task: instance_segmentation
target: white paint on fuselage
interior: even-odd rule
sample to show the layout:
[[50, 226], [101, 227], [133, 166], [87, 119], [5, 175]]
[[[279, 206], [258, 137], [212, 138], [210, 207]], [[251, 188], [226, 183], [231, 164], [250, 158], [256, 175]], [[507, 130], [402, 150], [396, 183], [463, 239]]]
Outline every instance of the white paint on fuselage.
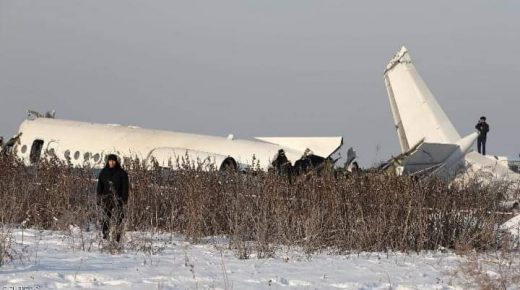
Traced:
[[[175, 158], [188, 155], [192, 160], [198, 158], [202, 160], [210, 158], [218, 168], [223, 160], [228, 157], [233, 158], [240, 167], [245, 167], [254, 163], [262, 169], [267, 169], [276, 155], [279, 149], [283, 149], [289, 160], [293, 163], [302, 157], [303, 151], [270, 143], [213, 136], [157, 130], [145, 129], [133, 126], [125, 126], [114, 124], [99, 124], [49, 118], [38, 118], [31, 120], [25, 120], [21, 125], [19, 130], [22, 134], [14, 151], [29, 164], [31, 148], [35, 139], [44, 141], [42, 153], [51, 149], [58, 158], [65, 161], [68, 153], [70, 162], [75, 166], [81, 166], [88, 165], [95, 168], [104, 167], [104, 157], [108, 154], [114, 153], [122, 157], [138, 158], [142, 160], [150, 161], [153, 156], [161, 166], [165, 166], [171, 161], [176, 162]], [[334, 148], [325, 158], [334, 153], [342, 144], [342, 137], [337, 137], [333, 139], [323, 139], [329, 144], [329, 148]], [[333, 142], [336, 146], [330, 146]]]

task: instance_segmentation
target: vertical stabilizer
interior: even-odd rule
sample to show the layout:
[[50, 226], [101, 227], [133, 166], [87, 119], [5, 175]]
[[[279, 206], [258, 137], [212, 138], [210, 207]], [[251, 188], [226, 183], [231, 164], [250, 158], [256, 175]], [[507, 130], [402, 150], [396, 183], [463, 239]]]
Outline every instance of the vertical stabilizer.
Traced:
[[408, 151], [410, 147], [419, 142], [424, 138], [424, 142], [433, 143], [456, 143], [460, 138], [460, 136], [418, 73], [414, 65], [407, 49], [403, 46], [400, 50], [389, 63], [385, 69], [384, 76], [395, 125], [399, 138], [402, 152]]

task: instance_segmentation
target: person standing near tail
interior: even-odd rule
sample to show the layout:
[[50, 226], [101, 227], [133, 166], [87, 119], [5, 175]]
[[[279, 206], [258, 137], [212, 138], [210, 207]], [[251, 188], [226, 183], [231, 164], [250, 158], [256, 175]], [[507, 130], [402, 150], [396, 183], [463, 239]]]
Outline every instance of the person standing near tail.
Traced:
[[98, 177], [97, 190], [97, 198], [98, 204], [102, 209], [102, 219], [101, 217], [103, 239], [108, 240], [109, 238], [110, 224], [111, 219], [114, 218], [115, 224], [114, 232], [116, 241], [120, 243], [122, 232], [122, 224], [124, 216], [124, 206], [127, 202], [129, 193], [129, 181], [128, 174], [120, 166], [117, 156], [113, 154], [108, 155], [106, 166], [101, 171]]
[[482, 116], [475, 127], [478, 131], [479, 135], [477, 139], [477, 145], [478, 153], [481, 153], [482, 155], [486, 155], [486, 144], [487, 134], [489, 131], [489, 126], [487, 122], [486, 121], [486, 117]]

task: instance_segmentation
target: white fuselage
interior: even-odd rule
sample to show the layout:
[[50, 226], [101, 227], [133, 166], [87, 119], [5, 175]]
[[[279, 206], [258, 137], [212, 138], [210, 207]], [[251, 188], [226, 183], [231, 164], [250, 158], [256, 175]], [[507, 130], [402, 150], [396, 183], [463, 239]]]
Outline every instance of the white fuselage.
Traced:
[[175, 165], [177, 161], [187, 156], [192, 161], [211, 163], [218, 168], [226, 158], [231, 157], [241, 167], [246, 167], [252, 164], [266, 170], [276, 156], [279, 149], [283, 149], [289, 160], [293, 163], [303, 155], [302, 151], [267, 142], [243, 140], [236, 140], [230, 138], [146, 129], [128, 126], [100, 124], [47, 118], [37, 118], [33, 120], [26, 120], [20, 125], [19, 133], [22, 133], [15, 149], [16, 154], [27, 162], [31, 163], [31, 153], [36, 154], [39, 150], [38, 159], [46, 153], [55, 155], [62, 160], [67, 161], [76, 166], [90, 166], [96, 168], [103, 167], [106, 155], [113, 153], [118, 155], [122, 158], [138, 158], [145, 161], [157, 161], [160, 166]]

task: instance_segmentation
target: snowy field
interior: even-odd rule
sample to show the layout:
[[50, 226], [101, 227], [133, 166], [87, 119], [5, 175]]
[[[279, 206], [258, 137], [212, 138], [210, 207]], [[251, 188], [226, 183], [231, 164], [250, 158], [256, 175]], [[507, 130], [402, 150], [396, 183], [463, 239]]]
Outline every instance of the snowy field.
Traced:
[[68, 232], [25, 230], [15, 230], [11, 232], [11, 247], [15, 260], [0, 268], [0, 289], [68, 289], [72, 288], [103, 289], [466, 289], [465, 279], [459, 273], [460, 264], [464, 259], [453, 253], [441, 252], [410, 254], [393, 253], [389, 254], [375, 253], [355, 255], [338, 255], [316, 254], [309, 257], [295, 249], [279, 250], [274, 258], [258, 259], [254, 256], [245, 260], [238, 259], [232, 251], [220, 248], [218, 240], [199, 245], [189, 244], [181, 236], [159, 235], [151, 237], [144, 233], [127, 233], [124, 249], [117, 253], [110, 253], [100, 244], [97, 236], [93, 232], [81, 234], [75, 228]]

